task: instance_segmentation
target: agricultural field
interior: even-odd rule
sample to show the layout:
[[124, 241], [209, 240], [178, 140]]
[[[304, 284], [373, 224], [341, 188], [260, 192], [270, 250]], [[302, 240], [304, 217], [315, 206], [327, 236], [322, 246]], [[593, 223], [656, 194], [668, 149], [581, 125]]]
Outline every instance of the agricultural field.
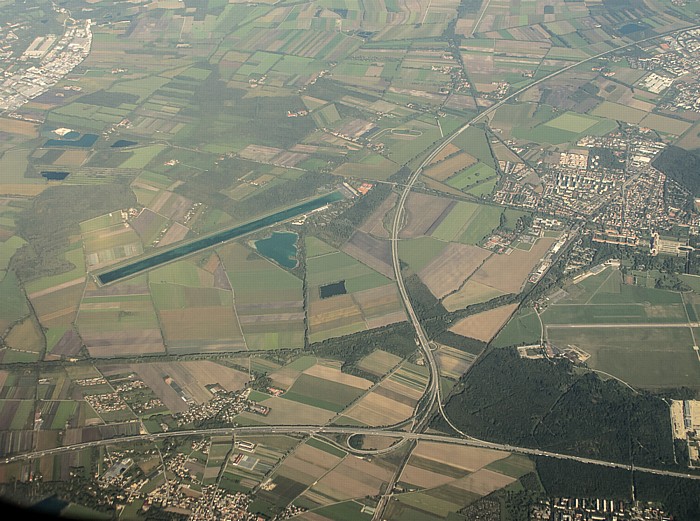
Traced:
[[371, 373], [377, 376], [382, 376], [395, 367], [401, 362], [400, 357], [379, 349], [374, 351], [362, 359], [358, 365], [359, 368], [363, 370]]
[[304, 346], [304, 318], [302, 281], [270, 261], [238, 244], [231, 244], [219, 250], [222, 268], [216, 271], [220, 284], [229, 285], [233, 288], [235, 309], [247, 347], [252, 350]]
[[475, 448], [448, 446], [444, 444], [425, 442], [421, 441], [417, 444], [399, 478], [399, 483], [410, 492], [399, 495], [396, 502], [392, 502], [388, 512], [388, 519], [422, 518], [431, 519], [444, 519], [482, 497], [516, 482], [519, 477], [534, 470], [534, 465], [525, 458], [515, 462], [508, 453]]
[[[120, 212], [115, 212], [103, 218], [97, 218], [87, 222], [81, 227], [85, 259], [88, 270], [97, 270], [101, 268], [120, 261], [143, 253], [143, 247], [138, 232], [120, 217]], [[104, 228], [100, 226], [101, 222], [105, 224]]]
[[[319, 443], [315, 439], [311, 439], [308, 444], [314, 443], [318, 450], [323, 450], [327, 452], [320, 460], [328, 460], [333, 456], [335, 465], [320, 477], [316, 482], [312, 483], [304, 493], [294, 500], [294, 504], [307, 508], [312, 512], [331, 519], [337, 519], [336, 515], [344, 511], [345, 515], [357, 515], [363, 510], [362, 505], [349, 500], [360, 500], [368, 496], [375, 495], [382, 492], [390, 478], [394, 466], [384, 461], [380, 458], [374, 458], [370, 461], [348, 455], [343, 457], [342, 451], [323, 442]], [[351, 519], [365, 519], [364, 515]]]
[[117, 284], [109, 288], [97, 288], [91, 285], [85, 288], [84, 295], [80, 302], [76, 324], [81, 337], [91, 356], [98, 358], [140, 354], [164, 352], [165, 348], [157, 314], [144, 276]]
[[517, 249], [513, 249], [509, 254], [493, 255], [479, 268], [469, 280], [481, 284], [491, 287], [503, 293], [518, 293], [522, 288], [528, 275], [535, 267], [554, 243], [556, 238], [539, 238], [534, 246], [528, 251]]
[[27, 295], [42, 326], [46, 327], [69, 326], [74, 322], [85, 285], [85, 270], [82, 249], [78, 247], [70, 250], [66, 253], [65, 258], [74, 264], [74, 269], [62, 275], [45, 277], [34, 282], [25, 287], [27, 291]]
[[[286, 390], [282, 396], [287, 400], [293, 401], [332, 411], [338, 413], [364, 393], [371, 385], [370, 381], [350, 375], [342, 373], [337, 363], [319, 360], [308, 368], [302, 362], [307, 356], [292, 363], [269, 375], [273, 382]], [[313, 363], [313, 358], [308, 357], [310, 363]]]
[[169, 350], [180, 352], [198, 352], [245, 349], [245, 345], [241, 327], [235, 312], [232, 293], [225, 277], [216, 277], [217, 270], [221, 271], [219, 259], [214, 253], [204, 257], [197, 257], [168, 264], [152, 271], [148, 274], [150, 293], [158, 313], [159, 323]]
[[471, 365], [476, 359], [476, 355], [443, 345], [440, 345], [439, 349], [435, 353], [435, 357], [440, 369], [442, 375], [449, 378], [458, 379]]
[[436, 298], [441, 299], [458, 290], [462, 285], [484, 262], [492, 253], [476, 246], [454, 243], [450, 244], [436, 257], [421, 269], [418, 273], [422, 281], [430, 290]]
[[405, 320], [405, 314], [399, 300], [398, 291], [388, 278], [344, 253], [336, 250], [316, 256], [307, 256], [307, 270], [309, 337], [310, 342], [316, 342], [329, 338], [383, 326]]
[[348, 424], [348, 420], [372, 426], [390, 425], [404, 420], [412, 415], [415, 406], [427, 383], [427, 373], [424, 367], [405, 362], [398, 370], [392, 373], [374, 389], [349, 408], [335, 423], [343, 425]]
[[336, 416], [351, 403], [361, 396], [372, 385], [370, 381], [341, 372], [339, 362], [317, 359], [311, 356], [304, 356], [268, 374], [273, 388], [279, 396], [271, 396], [261, 393], [258, 397], [260, 402], [271, 409], [265, 417], [246, 412], [240, 415], [241, 420], [270, 424], [321, 424], [327, 422]]
[[[693, 293], [686, 296], [677, 292], [625, 284], [620, 269], [608, 267], [596, 273], [590, 272], [579, 281], [564, 287], [564, 296], [548, 306], [541, 314], [545, 341], [561, 349], [576, 349], [585, 359], [585, 363], [594, 370], [599, 370], [621, 379], [634, 387], [659, 388], [681, 385], [696, 387], [700, 371], [700, 364], [693, 348], [694, 338], [687, 310], [695, 307]], [[522, 343], [539, 344], [541, 329], [539, 320], [533, 310], [524, 310], [514, 316], [495, 341], [496, 345], [512, 345]]]
[[458, 322], [450, 328], [450, 331], [468, 337], [480, 340], [486, 343], [490, 342], [508, 320], [517, 308], [519, 304], [512, 304], [504, 306], [470, 316]]

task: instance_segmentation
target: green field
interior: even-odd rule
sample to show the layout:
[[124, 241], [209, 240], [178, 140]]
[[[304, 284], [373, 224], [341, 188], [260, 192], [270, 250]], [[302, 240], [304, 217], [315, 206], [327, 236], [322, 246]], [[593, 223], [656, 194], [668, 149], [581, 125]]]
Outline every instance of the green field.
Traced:
[[81, 243], [75, 243], [69, 251], [65, 255], [65, 259], [70, 262], [75, 266], [72, 270], [58, 275], [50, 276], [41, 278], [26, 285], [26, 289], [28, 294], [47, 289], [82, 277], [86, 274], [85, 263]]
[[445, 242], [429, 237], [421, 237], [417, 238], [399, 241], [399, 255], [400, 259], [408, 264], [414, 271], [418, 272], [441, 253], [447, 246]]
[[351, 402], [363, 394], [363, 390], [305, 374], [302, 374], [295, 382], [293, 386], [284, 394], [284, 398], [336, 412], [340, 412]]
[[362, 505], [354, 501], [347, 501], [315, 510], [313, 511], [319, 514], [335, 521], [369, 521], [372, 519], [372, 515], [368, 512], [362, 512]]
[[348, 292], [354, 292], [390, 284], [390, 280], [366, 266], [360, 263], [345, 253], [339, 251], [320, 257], [307, 259], [307, 285], [312, 286], [318, 286], [344, 280]]
[[542, 330], [539, 320], [534, 310], [521, 310], [517, 312], [500, 332], [493, 341], [493, 345], [497, 347], [503, 347], [524, 344], [528, 345], [533, 344], [539, 344]]
[[[558, 297], [541, 312], [541, 318], [546, 328], [545, 338], [553, 345], [563, 349], [572, 346], [589, 355], [585, 362], [589, 367], [609, 373], [634, 386], [651, 388], [685, 386], [700, 388], [700, 362], [694, 350], [687, 313], [696, 316], [693, 304], [684, 304], [680, 293], [647, 287], [643, 272], [634, 272], [638, 281], [645, 282], [644, 286], [623, 284], [622, 273], [616, 268], [608, 267], [564, 288], [563, 298]], [[524, 309], [517, 313], [494, 340], [494, 345], [498, 347], [526, 344], [539, 344], [541, 329], [537, 314], [531, 309]]]
[[580, 133], [584, 132], [594, 125], [599, 121], [598, 119], [572, 112], [567, 112], [546, 123], [546, 126], [572, 133]]
[[302, 281], [290, 273], [239, 244], [232, 244], [220, 249], [219, 253], [234, 291], [236, 310], [247, 345], [249, 349], [277, 349], [283, 347], [302, 347], [304, 340], [303, 302]]
[[495, 170], [489, 166], [482, 163], [478, 163], [462, 171], [450, 178], [447, 182], [448, 185], [463, 191], [469, 192], [471, 188], [498, 176]]
[[586, 362], [589, 367], [602, 370], [620, 378], [634, 387], [653, 388], [687, 386], [696, 389], [700, 388], [700, 361], [692, 348], [693, 342], [689, 328], [638, 327], [621, 329], [609, 328], [577, 329], [551, 328], [547, 331], [549, 339], [553, 344], [563, 347], [574, 345], [592, 355]]
[[499, 207], [463, 202], [459, 202], [443, 220], [431, 235], [438, 239], [476, 245], [498, 226], [503, 209]]

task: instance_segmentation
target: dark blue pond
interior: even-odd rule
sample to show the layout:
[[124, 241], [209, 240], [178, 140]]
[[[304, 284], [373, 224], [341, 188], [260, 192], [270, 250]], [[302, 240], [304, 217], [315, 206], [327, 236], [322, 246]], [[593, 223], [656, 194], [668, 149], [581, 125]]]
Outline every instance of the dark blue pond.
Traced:
[[282, 266], [288, 268], [294, 268], [297, 263], [297, 250], [296, 243], [298, 238], [298, 234], [291, 232], [275, 232], [269, 237], [261, 240], [255, 241], [255, 247], [260, 254], [276, 262]]
[[69, 505], [69, 503], [60, 499], [55, 496], [52, 496], [41, 501], [33, 505], [30, 509], [38, 512], [42, 514], [54, 516], [59, 516], [60, 512]]
[[139, 143], [135, 141], [125, 140], [119, 140], [117, 141], [111, 145], [111, 148], [119, 148], [135, 146]]
[[175, 260], [182, 257], [258, 230], [265, 227], [284, 221], [342, 199], [343, 195], [338, 192], [334, 192], [324, 196], [299, 204], [276, 213], [202, 238], [152, 256], [135, 261], [131, 263], [98, 275], [98, 279], [101, 284], [107, 284], [115, 281]]
[[342, 295], [347, 293], [347, 290], [345, 286], [345, 280], [337, 282], [320, 286], [319, 291], [319, 295], [321, 299], [323, 299], [338, 295]]
[[85, 134], [78, 139], [50, 139], [43, 145], [46, 147], [67, 147], [88, 148], [93, 146], [96, 142], [98, 138], [98, 135], [92, 134]]
[[50, 180], [58, 180], [63, 181], [69, 174], [69, 172], [61, 171], [42, 171], [41, 174], [45, 179]]
[[623, 26], [619, 29], [620, 34], [624, 35], [628, 35], [636, 32], [645, 30], [650, 28], [650, 26], [642, 22], [637, 23], [630, 23]]

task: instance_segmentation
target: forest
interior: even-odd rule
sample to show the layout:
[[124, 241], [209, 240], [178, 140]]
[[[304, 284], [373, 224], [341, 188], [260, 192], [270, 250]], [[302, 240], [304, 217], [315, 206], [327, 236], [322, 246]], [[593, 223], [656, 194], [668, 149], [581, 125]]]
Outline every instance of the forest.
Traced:
[[[636, 394], [613, 380], [603, 381], [594, 373], [582, 372], [567, 361], [534, 360], [521, 358], [515, 349], [493, 349], [485, 354], [456, 385], [445, 406], [445, 411], [460, 429], [478, 438], [502, 443], [539, 448], [544, 450], [642, 466], [669, 467], [674, 465], [672, 438], [666, 402], [649, 393]], [[432, 426], [445, 431], [444, 420], [436, 416]]]

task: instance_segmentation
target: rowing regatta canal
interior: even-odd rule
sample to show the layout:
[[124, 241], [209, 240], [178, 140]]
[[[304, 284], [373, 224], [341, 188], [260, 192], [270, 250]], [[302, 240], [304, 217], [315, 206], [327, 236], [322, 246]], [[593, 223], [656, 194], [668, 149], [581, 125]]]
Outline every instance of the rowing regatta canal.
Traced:
[[175, 248], [133, 262], [103, 273], [97, 276], [100, 283], [104, 285], [161, 265], [229, 240], [245, 235], [263, 228], [292, 218], [319, 208], [325, 205], [342, 199], [343, 195], [339, 192], [334, 192], [324, 196], [308, 201], [267, 216], [187, 243]]

